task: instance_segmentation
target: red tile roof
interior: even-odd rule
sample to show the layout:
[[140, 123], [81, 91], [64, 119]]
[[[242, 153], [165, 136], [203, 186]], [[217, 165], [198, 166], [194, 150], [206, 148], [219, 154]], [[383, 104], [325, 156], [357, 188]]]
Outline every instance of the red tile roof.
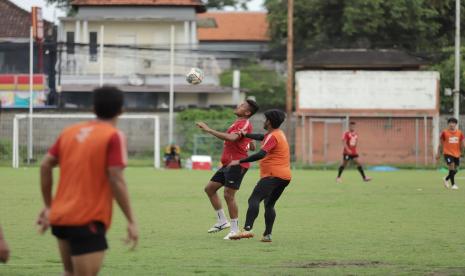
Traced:
[[78, 6], [188, 6], [195, 7], [198, 12], [205, 12], [206, 8], [204, 4], [199, 0], [74, 0], [71, 5]]
[[217, 28], [206, 27], [208, 28], [200, 27], [198, 29], [198, 37], [200, 41], [269, 41], [267, 14], [264, 12], [210, 12], [198, 15], [198, 19], [212, 19], [216, 21]]
[[[24, 10], [8, 0], [0, 0], [0, 38], [28, 38], [30, 30], [31, 22], [31, 15], [29, 11]], [[51, 23], [44, 20], [45, 28], [48, 29], [53, 25]]]

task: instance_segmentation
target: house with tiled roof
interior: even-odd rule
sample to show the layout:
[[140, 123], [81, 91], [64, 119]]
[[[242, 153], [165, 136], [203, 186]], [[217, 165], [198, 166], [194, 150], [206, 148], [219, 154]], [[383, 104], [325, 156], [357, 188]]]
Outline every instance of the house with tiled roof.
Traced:
[[268, 50], [268, 44], [270, 40], [268, 29], [267, 12], [233, 11], [215, 11], [199, 14], [197, 15], [198, 19], [198, 30], [199, 48], [203, 50], [219, 52], [218, 54], [224, 58], [228, 58], [233, 60], [243, 58], [246, 56], [257, 57]]
[[[88, 107], [91, 102], [91, 92], [99, 83], [101, 69], [103, 73], [103, 83], [117, 85], [126, 93], [126, 108], [141, 110], [163, 109], [168, 107], [170, 82], [170, 59], [171, 31], [174, 30], [173, 42], [175, 46], [174, 75], [175, 108], [194, 106], [205, 107], [219, 105], [231, 105], [232, 88], [219, 87], [218, 74], [220, 70], [213, 58], [198, 53], [197, 16], [207, 10], [201, 0], [73, 0], [72, 5], [74, 14], [60, 19], [59, 40], [63, 44], [60, 85], [62, 93], [63, 104], [68, 107]], [[206, 77], [201, 85], [188, 85], [184, 77], [192, 66], [204, 69]], [[102, 60], [100, 46], [103, 40], [103, 58]]]

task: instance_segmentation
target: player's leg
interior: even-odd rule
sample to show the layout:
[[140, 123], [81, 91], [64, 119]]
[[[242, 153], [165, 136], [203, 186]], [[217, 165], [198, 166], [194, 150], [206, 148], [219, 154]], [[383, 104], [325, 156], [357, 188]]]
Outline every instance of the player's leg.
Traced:
[[362, 177], [363, 180], [366, 181], [366, 182], [371, 180], [371, 178], [366, 176], [362, 165], [359, 161], [359, 160], [358, 156], [353, 158], [353, 161], [357, 167], [357, 169]]
[[244, 229], [244, 231], [236, 238], [250, 238], [254, 236], [252, 232], [253, 226], [256, 219], [259, 213], [259, 206], [261, 201], [262, 201], [270, 195], [273, 189], [273, 183], [272, 178], [267, 177], [259, 180], [248, 200], [248, 207]]
[[104, 259], [105, 251], [100, 251], [96, 252], [74, 256], [72, 256], [72, 261], [74, 269], [74, 274], [81, 276], [96, 276], [100, 270]]
[[229, 234], [224, 238], [229, 240], [231, 236], [236, 235], [239, 231], [239, 227], [238, 216], [239, 212], [235, 197], [236, 194], [239, 189], [244, 176], [247, 170], [239, 165], [235, 166], [229, 167], [227, 171], [225, 171], [225, 179], [224, 196], [228, 209], [230, 218], [231, 226], [231, 230]]
[[454, 159], [452, 156], [444, 155], [445, 161], [448, 167], [448, 174], [444, 179], [444, 184], [446, 188], [450, 188], [449, 182], [454, 184], [452, 184], [453, 187], [455, 183], [455, 179], [456, 169]]
[[459, 160], [458, 158], [454, 158], [453, 162], [449, 168], [450, 173], [449, 171], [451, 186], [451, 188], [455, 190], [456, 189], [458, 189], [458, 187], [455, 182], [455, 176], [457, 173], [457, 169]]
[[265, 222], [266, 228], [263, 234], [262, 242], [272, 242], [271, 236], [274, 223], [276, 216], [275, 205], [278, 200], [289, 183], [289, 181], [278, 179], [277, 185], [272, 192], [270, 196], [265, 199]]
[[64, 269], [63, 276], [72, 276], [73, 274], [73, 267], [71, 257], [71, 251], [70, 246], [68, 241], [61, 239], [57, 238], [58, 246], [60, 254]]
[[339, 183], [343, 182], [342, 181], [341, 177], [344, 170], [347, 166], [349, 161], [349, 156], [344, 154], [343, 156], [343, 160], [339, 168], [338, 169], [338, 173], [336, 181]]
[[208, 233], [212, 233], [217, 232], [230, 227], [230, 225], [225, 215], [221, 202], [220, 198], [217, 193], [218, 189], [222, 187], [225, 180], [223, 168], [216, 172], [210, 181], [206, 186], [204, 190], [208, 197], [215, 211], [217, 218], [217, 223], [213, 227], [208, 230]]

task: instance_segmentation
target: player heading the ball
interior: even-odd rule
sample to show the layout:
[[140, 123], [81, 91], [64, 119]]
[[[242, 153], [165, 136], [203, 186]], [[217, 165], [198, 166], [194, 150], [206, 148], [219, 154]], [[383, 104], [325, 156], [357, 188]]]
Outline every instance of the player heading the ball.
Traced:
[[[204, 189], [216, 213], [217, 221], [207, 232], [210, 233], [221, 231], [227, 228], [231, 227], [231, 232], [224, 237], [225, 240], [229, 240], [231, 236], [239, 233], [238, 220], [238, 207], [235, 198], [235, 194], [239, 189], [243, 178], [250, 166], [249, 163], [236, 164], [235, 166], [227, 166], [234, 160], [244, 158], [248, 156], [247, 151], [252, 140], [244, 136], [244, 133], [251, 133], [253, 129], [252, 125], [248, 119], [256, 113], [259, 108], [255, 101], [249, 99], [237, 106], [233, 113], [237, 116], [237, 120], [229, 127], [225, 133], [214, 130], [208, 127], [206, 123], [198, 121], [197, 126], [203, 131], [225, 141], [221, 158], [222, 167], [214, 174]], [[227, 204], [231, 221], [228, 221], [222, 208], [221, 200], [218, 196], [217, 191], [224, 186], [224, 197]]]

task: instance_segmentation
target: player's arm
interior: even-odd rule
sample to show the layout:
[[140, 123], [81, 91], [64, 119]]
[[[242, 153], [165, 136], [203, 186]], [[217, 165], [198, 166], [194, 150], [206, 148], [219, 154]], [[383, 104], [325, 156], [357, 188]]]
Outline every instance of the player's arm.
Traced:
[[347, 144], [347, 141], [344, 137], [342, 140], [342, 144], [346, 152], [352, 152], [352, 151]]
[[441, 134], [439, 141], [439, 143], [436, 154], [436, 160], [439, 160], [441, 155], [441, 151], [443, 147], [443, 135]]
[[264, 134], [258, 134], [246, 133], [243, 135], [247, 138], [259, 141], [263, 141], [264, 139]]
[[41, 168], [40, 172], [41, 178], [41, 191], [44, 204], [46, 208], [50, 208], [52, 199], [53, 176], [53, 169], [58, 163], [58, 162], [57, 158], [48, 153], [44, 158], [41, 164]]
[[199, 122], [195, 125], [203, 131], [212, 135], [220, 139], [225, 141], [229, 141], [233, 142], [236, 141], [241, 138], [241, 135], [238, 133], [227, 133], [221, 132], [211, 129], [208, 125], [203, 122]]
[[8, 261], [10, 252], [9, 247], [7, 243], [4, 238], [1, 226], [0, 227], [0, 262], [6, 263]]
[[128, 236], [126, 242], [128, 243], [132, 243], [132, 250], [137, 246], [138, 238], [138, 231], [133, 212], [131, 206], [126, 182], [124, 176], [123, 172], [124, 168], [120, 167], [108, 167], [108, 174], [111, 188], [113, 196], [122, 211], [128, 222]]

